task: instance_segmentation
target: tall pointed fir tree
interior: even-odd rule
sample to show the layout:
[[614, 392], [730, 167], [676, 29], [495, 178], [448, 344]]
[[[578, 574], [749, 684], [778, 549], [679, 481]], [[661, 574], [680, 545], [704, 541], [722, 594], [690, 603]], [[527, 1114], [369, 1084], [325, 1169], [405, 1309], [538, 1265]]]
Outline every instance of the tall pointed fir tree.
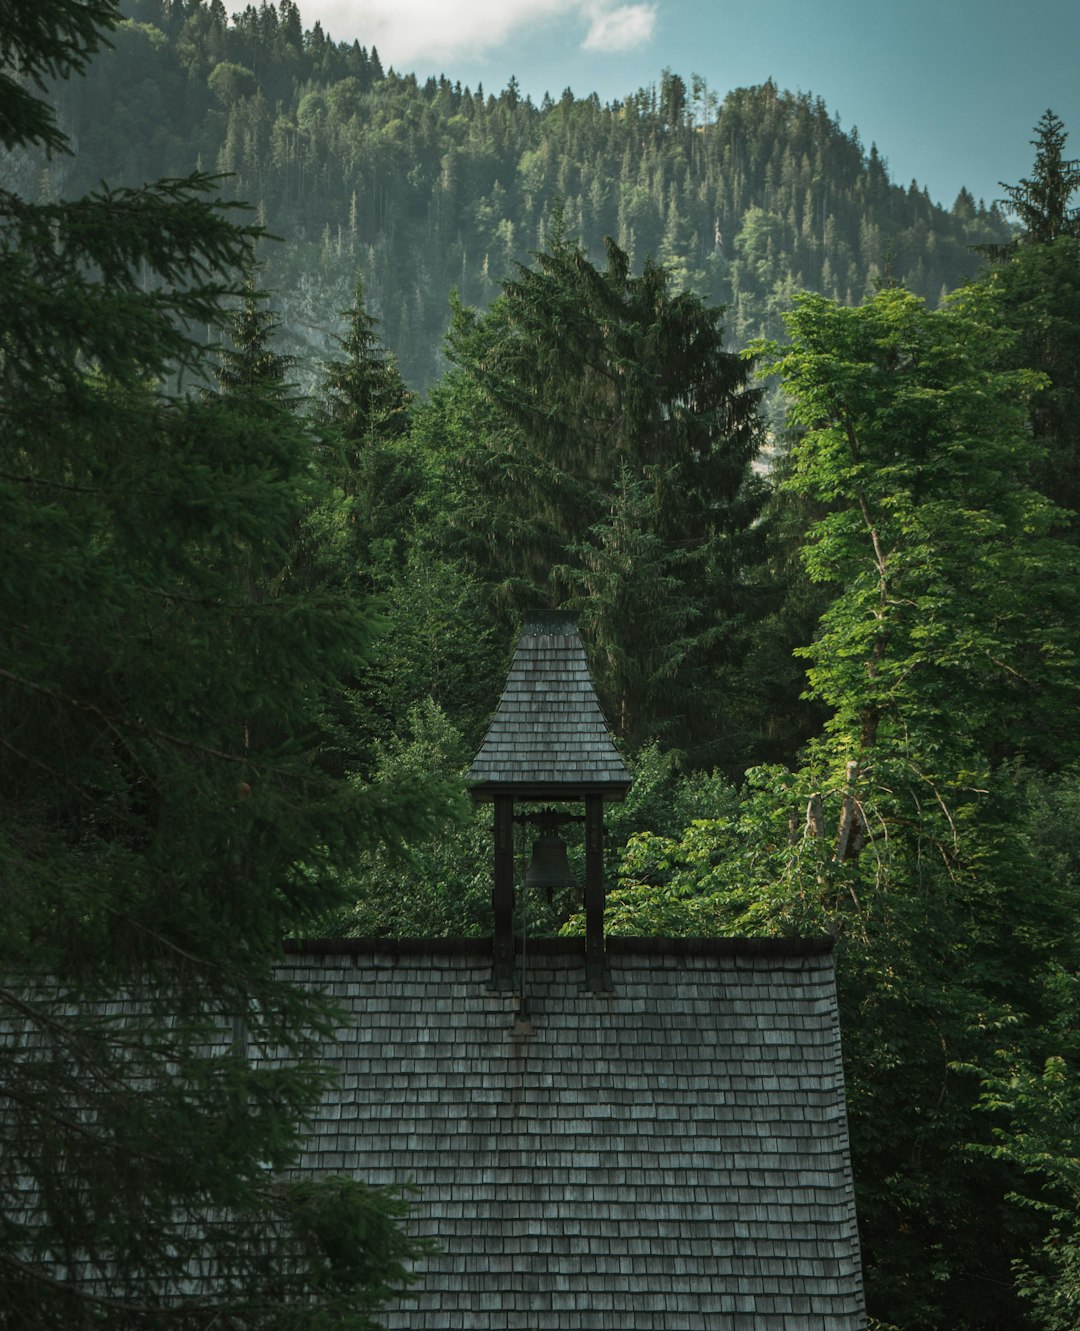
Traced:
[[362, 276], [357, 276], [352, 306], [342, 314], [346, 322], [345, 334], [335, 339], [342, 356], [324, 363], [316, 413], [333, 459], [334, 478], [350, 505], [356, 570], [364, 575], [374, 572], [371, 566], [387, 556], [401, 555], [401, 540], [410, 521], [417, 480], [410, 453], [404, 446], [410, 428], [410, 409], [413, 399], [393, 359], [380, 342], [377, 319], [366, 309]]
[[[690, 292], [674, 292], [668, 270], [648, 261], [639, 277], [631, 274], [628, 256], [608, 239], [606, 268], [595, 268], [581, 248], [558, 229], [549, 247], [507, 283], [491, 310], [482, 317], [459, 307], [449, 344], [459, 370], [442, 401], [447, 425], [448, 483], [459, 505], [453, 521], [484, 575], [512, 591], [515, 602], [577, 605], [599, 655], [613, 667], [601, 673], [605, 706], [631, 745], [657, 735], [688, 750], [694, 763], [737, 762], [743, 757], [730, 688], [746, 616], [746, 571], [758, 540], [752, 529], [762, 494], [750, 468], [760, 440], [757, 391], [749, 386], [750, 365], [723, 348], [721, 313]], [[631, 579], [615, 579], [629, 508], [647, 525], [654, 585], [646, 587], [640, 568]], [[681, 653], [673, 657], [659, 648], [670, 639], [671, 623], [655, 609], [660, 597], [669, 608], [671, 587], [678, 588]], [[461, 418], [475, 424], [479, 439], [454, 438]]]
[[[279, 584], [272, 596], [251, 596], [251, 571], [281, 567], [298, 523], [323, 497], [310, 434], [297, 414], [271, 397], [168, 395], [162, 383], [210, 376], [206, 350], [184, 330], [222, 325], [258, 233], [232, 219], [211, 178], [198, 176], [39, 205], [0, 186], [0, 409], [5, 441], [0, 507], [6, 549], [0, 591], [0, 889], [0, 1325], [41, 1328], [368, 1327], [388, 1292], [403, 1281], [410, 1248], [394, 1220], [400, 1203], [353, 1180], [289, 1181], [301, 1131], [326, 1079], [334, 1018], [323, 998], [285, 983], [276, 967], [281, 938], [339, 902], [341, 874], [358, 858], [436, 820], [431, 791], [370, 790], [327, 767], [309, 745], [325, 700], [344, 673], [362, 674], [372, 619], [355, 597]], [[14, 152], [65, 146], [42, 90], [45, 79], [78, 73], [120, 14], [111, 0], [16, 0], [0, 9], [0, 140]]]
[[335, 339], [344, 357], [324, 363], [321, 402], [325, 417], [356, 454], [366, 440], [383, 440], [396, 437], [407, 431], [409, 407], [414, 395], [407, 388], [393, 359], [382, 345], [378, 331], [378, 321], [365, 307], [363, 277], [357, 274], [352, 306], [342, 313], [347, 325], [345, 334]]
[[272, 341], [280, 326], [279, 317], [268, 307], [266, 294], [257, 288], [257, 268], [252, 267], [247, 276], [243, 296], [228, 323], [227, 340], [218, 353], [214, 373], [221, 392], [226, 395], [261, 394], [274, 402], [284, 402], [290, 395], [287, 376], [296, 363], [295, 357], [276, 351]]
[[1061, 524], [1080, 540], [1080, 241], [1080, 210], [1072, 203], [1080, 186], [1080, 162], [1064, 158], [1066, 134], [1062, 121], [1048, 109], [1039, 122], [1033, 142], [1036, 152], [1031, 177], [1005, 188], [1008, 202], [1022, 229], [1014, 243], [989, 250], [992, 266], [982, 281], [994, 291], [1003, 322], [1019, 336], [1007, 342], [1002, 365], [1036, 370], [1046, 376], [1046, 385], [1030, 404], [1031, 429], [1044, 448], [1033, 474], [1038, 489], [1066, 512]]
[[1015, 216], [1021, 228], [1020, 244], [1049, 244], [1062, 235], [1077, 235], [1080, 210], [1070, 205], [1072, 197], [1080, 186], [1080, 161], [1065, 159], [1064, 152], [1067, 136], [1063, 121], [1049, 108], [1040, 119], [1032, 145], [1036, 150], [1032, 176], [1012, 185], [1003, 184], [1008, 208]]
[[381, 340], [378, 320], [366, 309], [362, 277], [357, 276], [353, 304], [343, 313], [345, 332], [337, 341], [341, 356], [325, 363], [315, 410], [326, 465], [334, 480], [336, 515], [322, 529], [334, 528], [337, 577], [377, 597], [389, 626], [375, 646], [362, 690], [348, 696], [354, 730], [366, 733], [376, 767], [388, 732], [398, 735], [414, 708], [441, 707], [471, 733], [486, 720], [504, 670], [498, 638], [467, 569], [438, 548], [427, 525], [437, 526], [443, 498], [428, 470], [423, 447], [412, 438], [414, 396]]

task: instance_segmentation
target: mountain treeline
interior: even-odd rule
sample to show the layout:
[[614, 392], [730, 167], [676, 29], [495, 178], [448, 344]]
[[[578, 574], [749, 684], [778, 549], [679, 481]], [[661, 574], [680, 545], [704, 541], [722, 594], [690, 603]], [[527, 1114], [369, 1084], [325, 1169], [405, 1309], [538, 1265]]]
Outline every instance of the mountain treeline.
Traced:
[[924, 188], [891, 184], [885, 160], [839, 124], [820, 98], [780, 90], [771, 83], [717, 95], [702, 78], [665, 71], [657, 83], [609, 104], [566, 90], [538, 105], [521, 95], [514, 78], [499, 92], [384, 69], [376, 49], [335, 41], [317, 24], [307, 30], [293, 0], [250, 5], [230, 19], [221, 0], [126, 0], [124, 22], [81, 80], [62, 85], [63, 124], [78, 147], [73, 163], [57, 159], [42, 172], [45, 191], [79, 193], [103, 179], [128, 183], [201, 170], [232, 173], [232, 192], [257, 207], [260, 220], [290, 243], [267, 254], [267, 281], [286, 310], [294, 350], [326, 350], [325, 310], [346, 304], [356, 267], [363, 269], [370, 302], [410, 384], [421, 389], [437, 376], [451, 288], [467, 303], [487, 305], [516, 262], [545, 247], [556, 211], [595, 260], [609, 235], [637, 267], [650, 256], [668, 266], [678, 283], [727, 308], [728, 337], [738, 346], [757, 335], [777, 335], [794, 293], [807, 288], [848, 303], [859, 301], [882, 280], [897, 280], [932, 303], [978, 267], [971, 246], [1008, 239], [1003, 217], [962, 190], [949, 211], [933, 204]]

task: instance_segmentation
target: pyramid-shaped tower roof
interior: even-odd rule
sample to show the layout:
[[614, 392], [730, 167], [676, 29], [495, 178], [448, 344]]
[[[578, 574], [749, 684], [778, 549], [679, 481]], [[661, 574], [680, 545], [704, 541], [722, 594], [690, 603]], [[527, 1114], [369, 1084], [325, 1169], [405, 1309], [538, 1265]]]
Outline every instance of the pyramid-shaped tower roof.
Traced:
[[613, 742], [593, 685], [575, 615], [564, 611], [529, 611], [526, 617], [513, 661], [499, 705], [467, 777], [474, 800], [489, 801], [501, 793], [528, 800], [578, 799], [598, 794], [609, 800], [623, 799], [632, 779]]

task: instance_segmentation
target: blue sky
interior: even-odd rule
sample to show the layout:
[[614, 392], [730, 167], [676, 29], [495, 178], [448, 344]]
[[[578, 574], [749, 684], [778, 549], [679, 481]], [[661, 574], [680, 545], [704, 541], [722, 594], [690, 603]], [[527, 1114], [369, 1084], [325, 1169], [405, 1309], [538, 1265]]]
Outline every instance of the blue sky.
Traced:
[[1047, 106], [1058, 112], [1071, 132], [1069, 151], [1080, 158], [1080, 0], [757, 0], [511, 0], [298, 0], [306, 27], [318, 19], [332, 37], [377, 46], [383, 63], [424, 78], [434, 72], [497, 93], [513, 74], [535, 100], [570, 86], [578, 97], [595, 91], [607, 102], [657, 80], [666, 66], [685, 78], [699, 73], [717, 95], [771, 78], [781, 87], [820, 95], [845, 129], [857, 126], [865, 148], [875, 141], [895, 182], [907, 185], [914, 177], [948, 207], [963, 184], [987, 202], [1000, 195], [999, 179], [1012, 183], [1030, 171], [1033, 126]]

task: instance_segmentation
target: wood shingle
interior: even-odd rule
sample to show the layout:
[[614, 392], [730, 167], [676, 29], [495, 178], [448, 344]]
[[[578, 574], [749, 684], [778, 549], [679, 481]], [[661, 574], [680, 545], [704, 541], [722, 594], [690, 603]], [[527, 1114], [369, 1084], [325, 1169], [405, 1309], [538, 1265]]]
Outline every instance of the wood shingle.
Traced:
[[528, 1003], [528, 1023], [516, 1020], [521, 994], [489, 989], [490, 942], [317, 943], [292, 952], [285, 963], [295, 981], [327, 989], [341, 1004], [340, 1086], [322, 1105], [301, 1168], [348, 1171], [376, 1183], [416, 1184], [414, 1227], [439, 1243], [440, 1253], [425, 1263], [415, 1296], [390, 1308], [387, 1331], [701, 1331], [745, 1327], [757, 1331], [860, 1331], [865, 1328], [832, 961], [827, 944], [802, 940], [610, 940], [607, 954], [614, 988], [602, 994], [583, 989], [582, 940], [537, 941], [517, 973]]
[[492, 799], [496, 790], [523, 799], [581, 798], [586, 793], [601, 793], [605, 798], [621, 799], [630, 785], [630, 776], [614, 745], [591, 681], [582, 640], [574, 614], [556, 611], [532, 611], [527, 614], [511, 668], [498, 707], [467, 777], [474, 799]]

